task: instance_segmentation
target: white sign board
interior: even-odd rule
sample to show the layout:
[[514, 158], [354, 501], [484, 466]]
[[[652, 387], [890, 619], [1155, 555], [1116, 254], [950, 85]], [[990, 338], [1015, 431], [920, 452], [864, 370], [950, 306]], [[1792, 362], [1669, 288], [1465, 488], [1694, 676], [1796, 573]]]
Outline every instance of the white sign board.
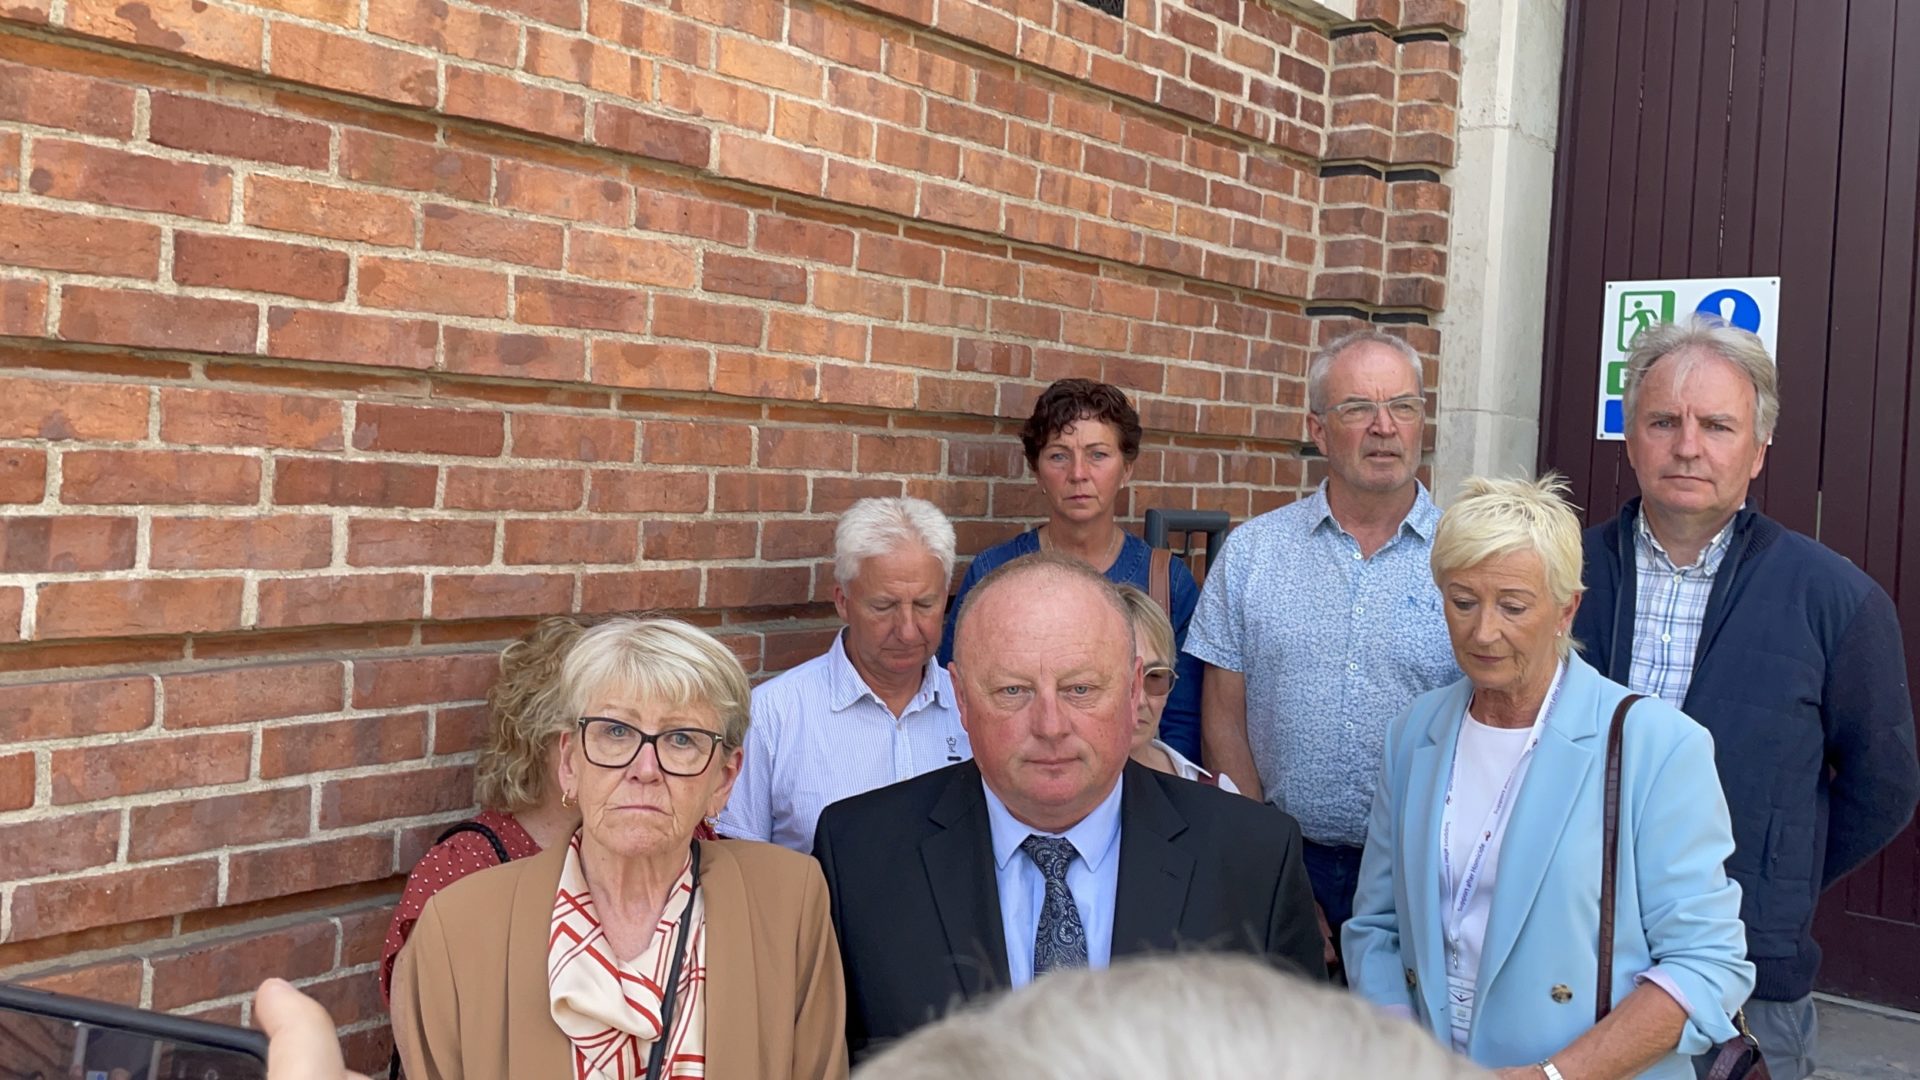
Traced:
[[1670, 322], [1693, 311], [1713, 316], [1758, 335], [1777, 364], [1777, 333], [1780, 279], [1776, 277], [1745, 277], [1607, 282], [1602, 328], [1599, 398], [1596, 419], [1596, 438], [1607, 442], [1624, 440], [1623, 396], [1626, 367], [1634, 336], [1655, 322]]

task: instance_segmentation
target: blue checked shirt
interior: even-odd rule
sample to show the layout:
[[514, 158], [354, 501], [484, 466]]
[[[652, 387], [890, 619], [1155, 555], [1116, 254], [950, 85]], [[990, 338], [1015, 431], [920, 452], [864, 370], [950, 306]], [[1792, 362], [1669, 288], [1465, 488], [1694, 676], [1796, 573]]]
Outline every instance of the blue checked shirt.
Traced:
[[843, 630], [826, 652], [754, 688], [742, 770], [715, 827], [721, 836], [775, 843], [802, 853], [810, 853], [819, 814], [831, 803], [971, 758], [970, 743], [959, 721], [952, 684], [946, 670], [930, 660], [920, 689], [898, 719], [870, 689], [846, 656]]
[[1636, 526], [1636, 614], [1629, 679], [1630, 690], [1658, 697], [1676, 708], [1683, 708], [1692, 678], [1694, 661], [1716, 572], [1730, 547], [1731, 522], [1716, 535], [1691, 567], [1676, 567], [1647, 524], [1644, 514], [1639, 514]]
[[1215, 566], [1209, 568], [1184, 651], [1209, 664], [1245, 675], [1248, 737], [1267, 800], [1297, 818], [1307, 839], [1325, 845], [1362, 846], [1389, 723], [1420, 694], [1460, 679], [1429, 564], [1431, 540], [1440, 513], [1423, 486], [1396, 535], [1369, 558], [1363, 558], [1358, 543], [1332, 516], [1323, 486], [1311, 496], [1250, 520], [1232, 531]]

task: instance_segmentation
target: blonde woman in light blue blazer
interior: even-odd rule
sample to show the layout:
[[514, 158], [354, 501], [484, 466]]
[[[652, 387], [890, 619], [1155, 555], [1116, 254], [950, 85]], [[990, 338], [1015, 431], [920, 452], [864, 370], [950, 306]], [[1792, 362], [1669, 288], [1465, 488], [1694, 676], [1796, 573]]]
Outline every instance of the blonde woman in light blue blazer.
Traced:
[[1626, 722], [1622, 765], [1610, 1016], [1595, 1025], [1607, 733], [1615, 708], [1629, 690], [1601, 676], [1572, 652], [1568, 629], [1580, 599], [1581, 529], [1556, 476], [1536, 482], [1470, 479], [1436, 530], [1431, 559], [1463, 680], [1420, 697], [1391, 725], [1352, 917], [1342, 932], [1349, 982], [1365, 998], [1427, 1026], [1436, 1038], [1508, 1080], [1609, 1080], [1639, 1076], [1692, 1080], [1691, 1056], [1735, 1035], [1730, 1016], [1751, 991], [1755, 971], [1745, 958], [1737, 887], [1722, 870], [1734, 844], [1708, 732], [1657, 698], [1635, 703]]

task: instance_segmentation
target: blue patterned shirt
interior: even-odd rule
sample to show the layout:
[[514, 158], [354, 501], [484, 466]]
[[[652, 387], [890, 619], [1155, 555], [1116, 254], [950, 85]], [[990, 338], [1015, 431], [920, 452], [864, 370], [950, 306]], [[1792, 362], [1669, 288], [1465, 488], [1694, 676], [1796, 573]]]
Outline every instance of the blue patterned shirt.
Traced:
[[1656, 539], [1641, 512], [1636, 518], [1636, 614], [1629, 681], [1630, 690], [1659, 697], [1677, 709], [1683, 709], [1693, 674], [1694, 662], [1716, 571], [1730, 548], [1731, 521], [1715, 536], [1691, 566], [1679, 569]]
[[1326, 845], [1362, 846], [1389, 723], [1420, 694], [1460, 679], [1429, 564], [1431, 540], [1440, 513], [1422, 485], [1406, 519], [1392, 538], [1369, 558], [1332, 516], [1323, 485], [1313, 495], [1245, 522], [1231, 533], [1215, 566], [1209, 568], [1184, 650], [1206, 663], [1245, 675], [1248, 738], [1267, 800], [1297, 818], [1307, 839]]
[[846, 656], [843, 630], [826, 652], [754, 688], [742, 770], [715, 827], [722, 836], [775, 843], [802, 853], [810, 853], [819, 814], [831, 803], [971, 758], [970, 742], [959, 721], [952, 684], [946, 671], [930, 659], [920, 688], [898, 718], [870, 689]]

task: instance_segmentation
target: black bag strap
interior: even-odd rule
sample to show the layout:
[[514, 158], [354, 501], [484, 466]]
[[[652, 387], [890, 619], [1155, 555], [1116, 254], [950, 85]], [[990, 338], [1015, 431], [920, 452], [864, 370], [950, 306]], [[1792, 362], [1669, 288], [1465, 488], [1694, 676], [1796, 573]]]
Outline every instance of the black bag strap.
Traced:
[[1613, 716], [1608, 736], [1604, 796], [1604, 819], [1600, 905], [1600, 927], [1595, 1022], [1603, 1021], [1611, 1009], [1614, 926], [1618, 837], [1619, 793], [1625, 717], [1632, 706], [1645, 695], [1630, 694], [1621, 700]]
[[500, 864], [513, 861], [504, 844], [496, 833], [488, 826], [476, 820], [468, 820], [454, 824], [438, 836], [436, 844], [443, 843], [457, 835], [469, 832], [478, 834], [485, 838], [492, 848]]

